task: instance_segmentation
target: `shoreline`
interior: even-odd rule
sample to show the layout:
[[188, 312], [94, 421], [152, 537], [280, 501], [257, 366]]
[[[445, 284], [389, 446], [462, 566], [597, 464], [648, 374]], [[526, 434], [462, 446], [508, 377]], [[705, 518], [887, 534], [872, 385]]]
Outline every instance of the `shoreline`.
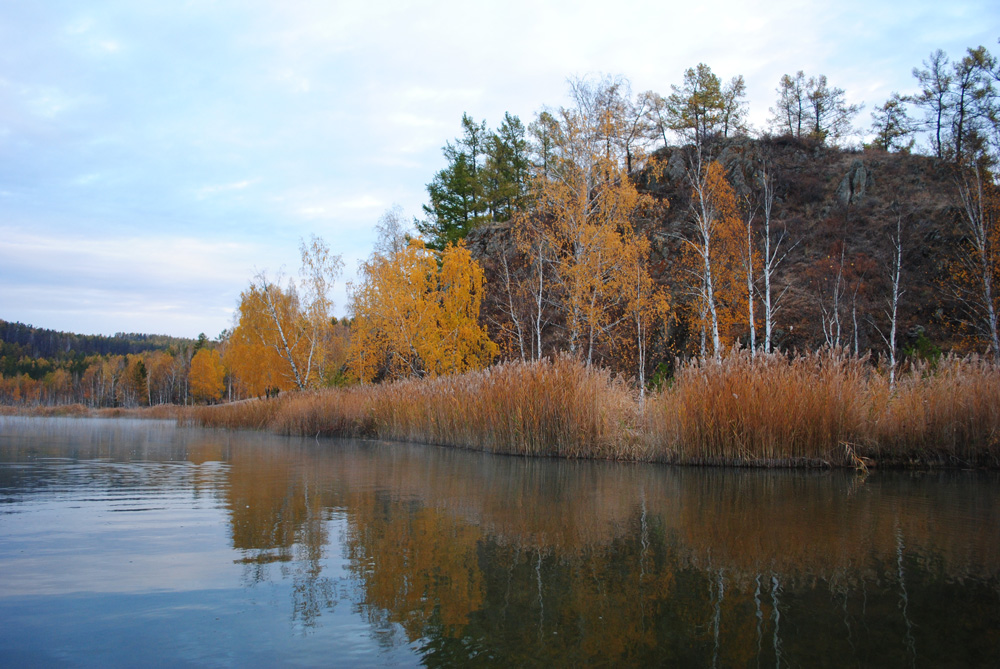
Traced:
[[797, 469], [840, 468], [1000, 469], [1000, 367], [976, 357], [942, 359], [936, 366], [920, 365], [901, 373], [895, 387], [866, 360], [828, 353], [789, 357], [777, 355], [752, 357], [741, 351], [718, 361], [695, 361], [680, 366], [669, 387], [641, 396], [625, 380], [567, 357], [531, 363], [508, 363], [466, 374], [382, 384], [282, 393], [279, 398], [246, 400], [209, 406], [163, 405], [130, 409], [90, 409], [81, 405], [46, 407], [0, 407], [0, 413], [17, 415], [114, 417], [171, 419], [183, 425], [267, 431], [286, 435], [367, 438], [418, 443], [513, 455], [648, 462], [694, 466]]

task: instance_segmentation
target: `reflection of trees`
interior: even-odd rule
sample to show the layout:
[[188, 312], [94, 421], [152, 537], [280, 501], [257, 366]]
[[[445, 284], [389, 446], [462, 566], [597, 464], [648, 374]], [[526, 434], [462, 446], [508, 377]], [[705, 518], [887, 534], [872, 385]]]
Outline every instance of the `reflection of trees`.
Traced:
[[[914, 659], [975, 664], [997, 648], [1000, 623], [1000, 549], [995, 540], [1000, 523], [996, 476], [928, 475], [872, 475], [862, 483], [848, 474], [685, 470], [646, 466], [525, 460], [426, 448], [336, 442], [293, 452], [264, 446], [233, 449], [229, 495], [235, 546], [244, 551], [251, 579], [266, 578], [275, 561], [293, 586], [294, 617], [308, 626], [339, 600], [350, 597], [385, 643], [416, 643], [427, 664], [664, 664], [725, 666], [847, 663], [877, 665], [911, 664]], [[344, 519], [343, 549], [355, 586], [346, 590], [323, 573], [331, 513]]]
[[336, 584], [323, 574], [322, 564], [329, 541], [327, 526], [327, 510], [333, 502], [319, 485], [314, 471], [303, 469], [303, 458], [273, 445], [255, 448], [248, 444], [232, 450], [229, 495], [233, 547], [243, 552], [244, 580], [249, 586], [271, 579], [270, 565], [281, 564], [281, 577], [291, 580], [293, 623], [308, 627], [314, 626], [324, 610], [332, 609], [337, 601]]
[[411, 639], [419, 639], [430, 625], [444, 635], [455, 636], [468, 621], [468, 615], [482, 606], [482, 575], [477, 563], [476, 544], [481, 532], [473, 525], [456, 519], [449, 514], [411, 501], [394, 499], [383, 491], [356, 499], [349, 512], [350, 526], [346, 540], [347, 554], [351, 562], [351, 570], [364, 584], [365, 596], [363, 604], [370, 618], [383, 626], [387, 623], [399, 623]]
[[[861, 664], [870, 666], [990, 664], [1000, 643], [1000, 475], [970, 473], [873, 473], [866, 480], [842, 473], [701, 470], [607, 463], [528, 460], [422, 447], [299, 440], [277, 441], [269, 435], [179, 430], [157, 423], [63, 420], [29, 427], [35, 438], [22, 440], [18, 421], [3, 421], [5, 467], [0, 468], [0, 488], [15, 498], [23, 490], [151, 491], [168, 496], [179, 490], [223, 498], [230, 512], [232, 538], [249, 585], [272, 579], [289, 584], [293, 627], [309, 628], [345, 599], [367, 617], [375, 636], [388, 645], [405, 643], [421, 649], [426, 664], [668, 664], [708, 666]], [[47, 457], [93, 461], [85, 467], [47, 466]], [[343, 551], [348, 578], [327, 571]]]
[[[133, 488], [147, 490], [159, 495], [175, 490], [190, 490], [196, 498], [219, 495], [227, 480], [220, 446], [203, 431], [179, 431], [173, 421], [122, 419], [0, 417], [0, 446], [6, 466], [0, 467], [0, 489], [14, 493], [28, 489], [36, 491], [49, 488], [60, 492], [68, 488], [88, 488], [113, 493]], [[67, 458], [86, 464], [79, 467], [64, 467]], [[55, 465], [50, 467], [46, 464], [50, 459]]]

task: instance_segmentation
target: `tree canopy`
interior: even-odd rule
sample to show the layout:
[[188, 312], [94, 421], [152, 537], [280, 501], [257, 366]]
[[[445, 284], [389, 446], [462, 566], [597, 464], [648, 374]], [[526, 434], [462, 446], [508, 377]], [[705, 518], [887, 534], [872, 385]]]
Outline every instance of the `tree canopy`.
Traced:
[[493, 360], [498, 350], [478, 321], [484, 282], [483, 271], [462, 244], [448, 245], [441, 253], [429, 248], [419, 239], [412, 239], [401, 250], [387, 254], [374, 253], [362, 266], [360, 282], [351, 286], [353, 321], [348, 366], [352, 374], [362, 382], [438, 375], [482, 368]]

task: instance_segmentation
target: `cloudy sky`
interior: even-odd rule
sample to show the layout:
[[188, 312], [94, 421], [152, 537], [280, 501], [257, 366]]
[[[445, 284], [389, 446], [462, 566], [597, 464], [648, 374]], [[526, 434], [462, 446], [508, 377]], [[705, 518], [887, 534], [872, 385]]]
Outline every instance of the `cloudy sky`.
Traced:
[[846, 89], [848, 101], [867, 103], [858, 125], [870, 125], [869, 111], [895, 91], [913, 92], [912, 69], [939, 47], [955, 58], [980, 43], [998, 54], [1000, 9], [995, 0], [842, 0], [835, 2], [785, 0], [702, 3], [560, 1], [360, 2], [281, 0], [108, 0], [0, 0], [0, 319], [83, 333], [141, 332], [214, 337], [230, 325], [239, 294], [255, 271], [297, 273], [299, 240], [316, 233], [343, 257], [347, 269], [334, 294], [338, 316], [347, 312], [345, 285], [373, 244], [373, 225], [383, 211], [398, 203], [409, 218], [420, 215], [427, 183], [444, 164], [440, 147], [457, 135], [463, 111], [495, 128], [507, 110], [528, 123], [542, 106], [566, 105], [567, 78], [599, 72], [629, 77], [633, 90], [669, 93], [687, 68], [704, 61], [724, 80], [741, 73], [747, 81], [752, 123], [764, 127], [778, 80], [783, 73], [827, 74], [831, 84]]

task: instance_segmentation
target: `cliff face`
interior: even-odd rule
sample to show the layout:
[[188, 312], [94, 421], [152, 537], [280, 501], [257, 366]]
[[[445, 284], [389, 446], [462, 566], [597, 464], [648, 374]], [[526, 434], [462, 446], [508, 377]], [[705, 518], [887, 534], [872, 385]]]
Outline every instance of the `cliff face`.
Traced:
[[[710, 148], [710, 154], [724, 166], [738, 198], [745, 206], [759, 205], [761, 177], [765, 171], [771, 176], [775, 192], [771, 224], [773, 237], [784, 234], [780, 254], [787, 254], [775, 272], [773, 295], [781, 295], [773, 342], [784, 350], [817, 348], [832, 340], [860, 351], [884, 351], [889, 326], [888, 303], [891, 297], [892, 237], [899, 219], [902, 230], [903, 256], [897, 340], [899, 348], [934, 345], [946, 350], [960, 347], [960, 309], [951, 297], [949, 264], [954, 262], [963, 233], [956, 178], [950, 165], [930, 157], [877, 151], [851, 152], [786, 138], [760, 140], [733, 139]], [[660, 169], [648, 169], [637, 176], [638, 185], [662, 204], [654, 217], [639, 222], [637, 229], [652, 241], [653, 277], [668, 289], [679, 316], [692, 299], [690, 281], [678, 270], [685, 237], [689, 237], [693, 214], [687, 168], [691, 158], [689, 150], [667, 147], [653, 156]], [[466, 242], [487, 270], [488, 293], [484, 313], [494, 330], [502, 322], [509, 303], [504, 287], [502, 255], [512, 253], [509, 225], [500, 224], [475, 230]], [[681, 315], [661, 337], [658, 356], [694, 351], [696, 334]], [[758, 209], [755, 221], [759, 231], [764, 213]]]
[[[774, 294], [784, 294], [777, 317], [777, 343], [783, 348], [813, 349], [835, 336], [839, 311], [840, 343], [854, 347], [855, 333], [860, 351], [885, 348], [879, 330], [888, 333], [887, 301], [891, 295], [892, 240], [900, 217], [903, 247], [899, 336], [901, 349], [916, 344], [919, 338], [947, 349], [957, 345], [955, 323], [960, 316], [949, 296], [949, 264], [955, 257], [962, 230], [955, 176], [950, 165], [930, 157], [877, 151], [850, 152], [801, 141], [780, 138], [769, 140], [734, 140], [717, 149], [716, 154], [741, 200], [759, 201], [760, 179], [765, 168], [776, 186], [771, 235], [786, 234], [781, 246], [788, 254], [776, 270]], [[662, 175], [645, 183], [647, 190], [670, 205], [664, 217], [646, 222], [645, 231], [652, 238], [664, 268], [674, 263], [681, 246], [676, 238], [684, 235], [693, 216], [683, 150], [667, 148], [656, 157], [668, 164]], [[763, 211], [757, 211], [757, 225], [762, 223]]]

